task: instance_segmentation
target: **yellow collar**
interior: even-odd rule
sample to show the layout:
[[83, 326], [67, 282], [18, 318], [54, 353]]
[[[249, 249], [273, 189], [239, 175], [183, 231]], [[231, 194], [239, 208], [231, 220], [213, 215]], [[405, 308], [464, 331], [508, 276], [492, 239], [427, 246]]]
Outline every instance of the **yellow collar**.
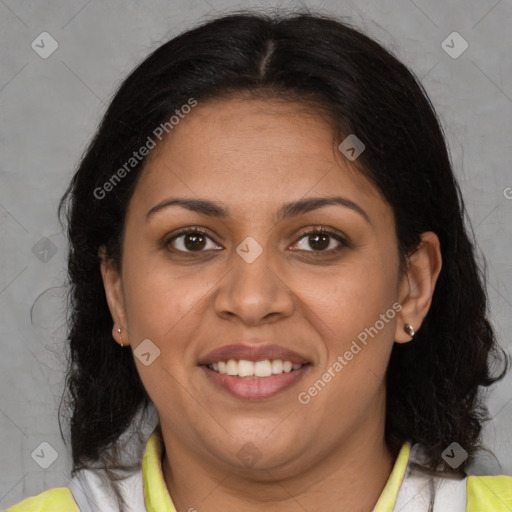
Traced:
[[159, 429], [158, 425], [148, 439], [142, 463], [142, 470], [144, 494], [145, 505], [148, 512], [176, 512], [164, 480], [162, 466], [163, 441]]
[[[163, 443], [161, 435], [157, 427], [148, 439], [142, 463], [142, 468], [145, 505], [148, 512], [176, 512], [164, 480], [161, 463], [163, 450]], [[405, 474], [409, 457], [411, 445], [406, 442], [401, 449], [389, 478], [372, 512], [392, 512], [396, 502], [397, 496]]]

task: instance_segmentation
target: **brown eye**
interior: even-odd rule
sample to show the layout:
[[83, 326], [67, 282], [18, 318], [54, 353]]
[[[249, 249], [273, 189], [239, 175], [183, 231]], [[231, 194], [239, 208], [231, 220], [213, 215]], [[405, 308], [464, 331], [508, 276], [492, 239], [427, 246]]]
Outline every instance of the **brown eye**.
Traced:
[[[197, 228], [192, 229], [187, 229], [182, 231], [170, 238], [166, 244], [166, 246], [171, 246], [172, 250], [179, 252], [203, 252], [204, 249], [216, 249], [220, 247], [214, 243], [212, 239], [205, 232]], [[212, 246], [207, 248], [208, 242], [209, 240]]]
[[184, 237], [183, 244], [187, 250], [195, 251], [196, 250], [200, 250], [204, 248], [205, 244], [205, 236], [201, 234], [185, 234]]
[[[307, 252], [326, 253], [333, 253], [338, 251], [344, 247], [348, 247], [348, 242], [342, 237], [336, 233], [320, 228], [302, 234], [301, 238], [294, 244], [296, 249]], [[300, 246], [302, 239], [306, 242], [302, 242], [302, 246]], [[312, 249], [308, 251], [308, 247]]]
[[309, 246], [316, 250], [324, 250], [329, 246], [330, 236], [323, 233], [313, 234], [308, 235], [309, 239], [308, 242]]

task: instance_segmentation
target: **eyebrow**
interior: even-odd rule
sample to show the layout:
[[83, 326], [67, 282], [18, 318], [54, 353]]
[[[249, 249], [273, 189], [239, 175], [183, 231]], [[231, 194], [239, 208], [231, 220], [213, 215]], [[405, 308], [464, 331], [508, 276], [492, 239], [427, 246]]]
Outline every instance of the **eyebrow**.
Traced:
[[[356, 203], [346, 198], [339, 196], [331, 196], [327, 197], [319, 197], [307, 198], [287, 203], [282, 206], [276, 213], [274, 217], [277, 222], [281, 221], [325, 207], [325, 206], [338, 205], [351, 209], [359, 214], [370, 224], [372, 224], [366, 212]], [[213, 217], [227, 218], [229, 215], [228, 209], [219, 204], [209, 200], [204, 199], [182, 198], [167, 198], [150, 209], [146, 215], [146, 222], [151, 216], [164, 209], [173, 206], [180, 206], [194, 212]]]

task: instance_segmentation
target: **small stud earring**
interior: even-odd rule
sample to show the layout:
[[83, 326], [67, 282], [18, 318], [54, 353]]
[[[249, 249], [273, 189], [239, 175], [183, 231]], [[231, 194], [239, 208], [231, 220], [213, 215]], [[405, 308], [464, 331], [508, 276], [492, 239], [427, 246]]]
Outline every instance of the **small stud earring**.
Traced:
[[404, 331], [408, 334], [413, 338], [415, 335], [416, 334], [414, 328], [409, 324], [405, 324], [404, 329]]
[[[121, 328], [118, 328], [117, 331], [120, 335], [121, 333]], [[125, 347], [124, 346], [121, 339], [121, 347]]]

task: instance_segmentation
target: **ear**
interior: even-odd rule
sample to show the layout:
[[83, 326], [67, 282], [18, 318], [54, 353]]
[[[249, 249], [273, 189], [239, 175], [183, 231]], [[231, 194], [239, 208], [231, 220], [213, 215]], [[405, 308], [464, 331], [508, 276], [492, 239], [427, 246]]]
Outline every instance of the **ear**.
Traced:
[[419, 245], [413, 254], [408, 257], [406, 273], [402, 276], [399, 288], [399, 301], [402, 307], [397, 320], [395, 338], [396, 343], [405, 343], [412, 340], [411, 336], [403, 330], [406, 324], [410, 324], [417, 333], [429, 310], [436, 283], [442, 266], [442, 259], [439, 239], [433, 231], [421, 233]]
[[[98, 252], [101, 261], [100, 268], [107, 301], [113, 321], [113, 327], [112, 336], [116, 342], [125, 346], [130, 344], [127, 329], [126, 314], [124, 297], [121, 274], [113, 264], [112, 258], [108, 258], [105, 246], [101, 246]], [[119, 334], [118, 329], [122, 329]]]

